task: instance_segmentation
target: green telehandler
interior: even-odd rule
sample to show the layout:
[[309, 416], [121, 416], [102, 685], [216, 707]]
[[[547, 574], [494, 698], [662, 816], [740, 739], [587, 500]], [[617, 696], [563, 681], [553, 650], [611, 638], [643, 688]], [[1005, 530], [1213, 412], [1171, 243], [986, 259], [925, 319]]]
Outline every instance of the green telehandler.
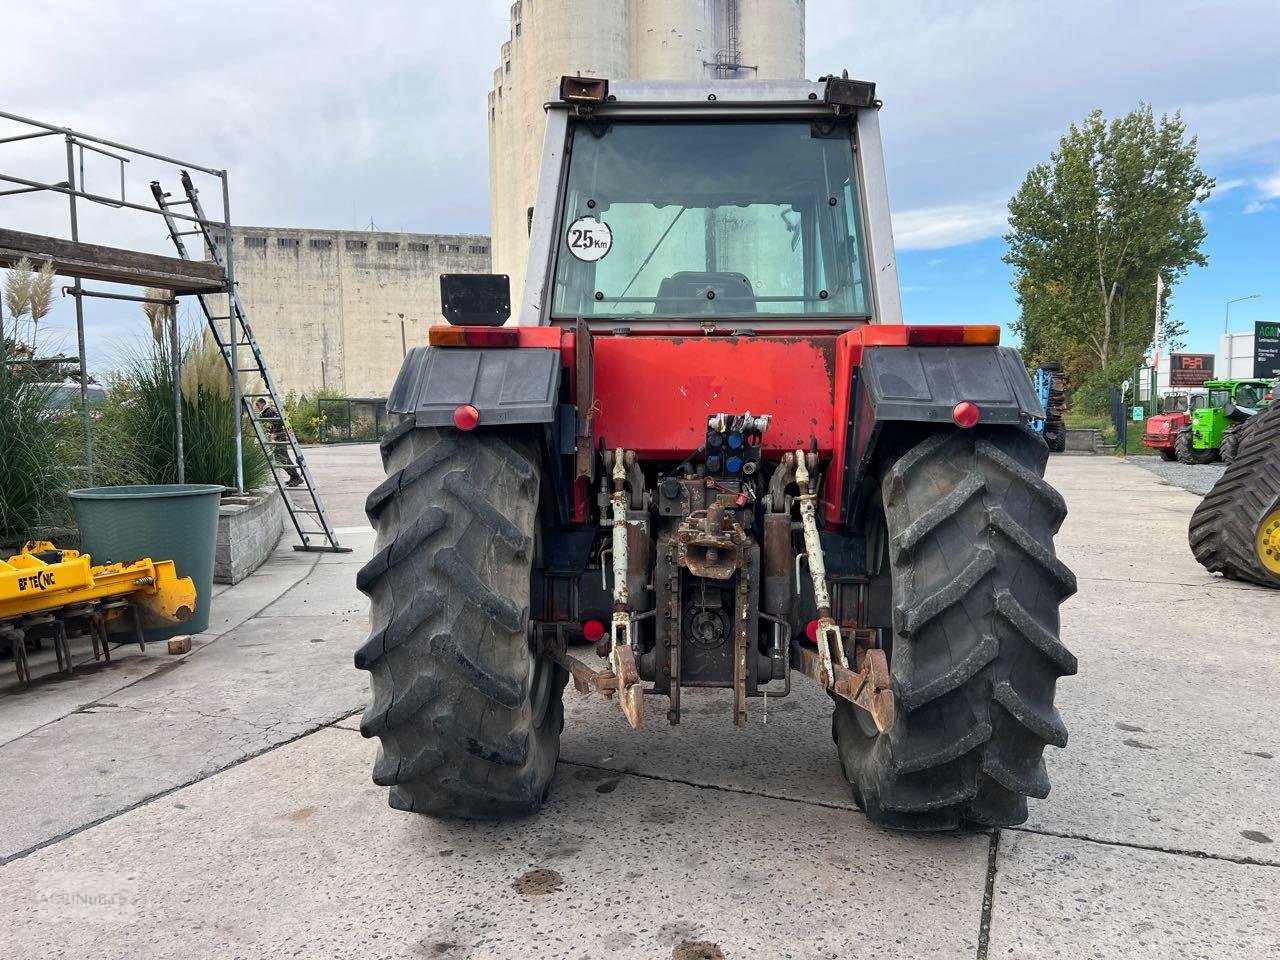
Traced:
[[1228, 462], [1234, 459], [1239, 447], [1241, 433], [1248, 420], [1272, 401], [1273, 382], [1265, 379], [1209, 380], [1204, 385], [1207, 392], [1207, 404], [1190, 412], [1190, 423], [1179, 432], [1174, 447], [1178, 461], [1188, 464], [1207, 464], [1219, 459]]

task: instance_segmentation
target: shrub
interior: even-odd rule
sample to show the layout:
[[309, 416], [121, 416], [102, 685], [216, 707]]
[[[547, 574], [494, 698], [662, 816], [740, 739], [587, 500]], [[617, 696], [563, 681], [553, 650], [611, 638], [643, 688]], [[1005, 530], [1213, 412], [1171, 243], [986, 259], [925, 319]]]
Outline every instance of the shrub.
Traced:
[[[299, 443], [317, 443], [333, 437], [336, 424], [332, 418], [334, 413], [345, 409], [345, 405], [326, 405], [323, 401], [345, 398], [339, 390], [322, 389], [310, 395], [306, 394], [298, 395], [292, 389], [285, 399], [284, 416]], [[344, 421], [340, 426], [341, 435], [345, 438], [346, 425]]]
[[25, 258], [5, 274], [0, 290], [0, 372], [0, 539], [11, 541], [40, 536], [43, 527], [65, 524], [70, 513], [66, 491], [71, 478], [71, 462], [78, 454], [78, 429], [73, 431], [65, 410], [56, 409], [57, 389], [53, 383], [40, 382], [46, 377], [62, 379], [61, 364], [39, 362], [39, 323], [48, 313], [52, 302], [53, 266], [47, 262], [37, 271]]
[[65, 494], [70, 481], [69, 460], [72, 448], [78, 451], [78, 432], [62, 428], [64, 423], [72, 423], [71, 417], [59, 422], [51, 410], [53, 390], [49, 385], [25, 382], [8, 372], [7, 366], [0, 364], [0, 538], [8, 542], [39, 536], [41, 528], [65, 523], [69, 515], [69, 502]]
[[[104, 476], [110, 475], [115, 482], [151, 484], [176, 483], [175, 418], [172, 369], [167, 343], [162, 339], [125, 359], [123, 377], [112, 386], [111, 401], [100, 422], [100, 435], [110, 443], [101, 443]], [[179, 385], [182, 399], [185, 481], [189, 483], [209, 483], [235, 487], [234, 411], [230, 375], [216, 343], [206, 334], [185, 344]], [[270, 470], [247, 418], [242, 418], [244, 487], [252, 490], [270, 483]]]

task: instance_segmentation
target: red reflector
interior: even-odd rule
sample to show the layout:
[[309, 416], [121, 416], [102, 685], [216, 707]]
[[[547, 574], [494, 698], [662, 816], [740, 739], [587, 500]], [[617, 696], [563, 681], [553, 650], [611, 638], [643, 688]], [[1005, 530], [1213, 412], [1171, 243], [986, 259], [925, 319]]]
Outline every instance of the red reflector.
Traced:
[[453, 414], [453, 421], [460, 430], [469, 431], [474, 429], [478, 424], [480, 420], [480, 415], [478, 409], [469, 404], [458, 405]]
[[934, 326], [913, 326], [908, 328], [907, 345], [912, 346], [996, 345], [999, 343], [1000, 327], [993, 325], [961, 326], [955, 325], [936, 325]]
[[956, 425], [963, 428], [971, 428], [977, 424], [980, 418], [980, 408], [975, 404], [969, 401], [961, 401], [954, 406], [952, 416]]
[[818, 634], [819, 622], [816, 620], [810, 620], [805, 627], [805, 632], [809, 642], [816, 644], [816, 639]]
[[454, 326], [432, 326], [428, 332], [428, 345], [440, 347], [519, 347], [519, 330], [512, 327]]
[[589, 642], [594, 644], [603, 638], [605, 634], [605, 629], [604, 625], [600, 620], [587, 620], [583, 625], [583, 634], [585, 639]]

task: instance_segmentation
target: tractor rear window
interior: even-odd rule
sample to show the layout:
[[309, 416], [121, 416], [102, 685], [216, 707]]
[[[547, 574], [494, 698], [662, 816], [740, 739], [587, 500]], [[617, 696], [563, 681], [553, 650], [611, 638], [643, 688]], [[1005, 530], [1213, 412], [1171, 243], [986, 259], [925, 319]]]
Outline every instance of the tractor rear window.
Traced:
[[769, 316], [774, 318], [824, 316], [857, 317], [869, 315], [858, 213], [859, 198], [850, 125], [787, 121], [697, 123], [618, 121], [604, 125], [577, 123], [573, 129], [565, 206], [557, 248], [553, 312], [556, 317], [660, 318]]
[[1260, 386], [1253, 384], [1239, 384], [1236, 389], [1234, 401], [1237, 405], [1250, 408], [1257, 407], [1263, 400], [1264, 391]]

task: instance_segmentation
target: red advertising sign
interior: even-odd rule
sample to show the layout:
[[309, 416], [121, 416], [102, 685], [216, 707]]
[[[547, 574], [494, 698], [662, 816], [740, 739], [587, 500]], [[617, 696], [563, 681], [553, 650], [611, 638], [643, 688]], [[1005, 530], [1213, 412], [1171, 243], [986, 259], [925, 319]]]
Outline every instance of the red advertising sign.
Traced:
[[1215, 357], [1211, 354], [1197, 354], [1175, 353], [1170, 355], [1170, 387], [1202, 387], [1205, 382], [1214, 378]]

